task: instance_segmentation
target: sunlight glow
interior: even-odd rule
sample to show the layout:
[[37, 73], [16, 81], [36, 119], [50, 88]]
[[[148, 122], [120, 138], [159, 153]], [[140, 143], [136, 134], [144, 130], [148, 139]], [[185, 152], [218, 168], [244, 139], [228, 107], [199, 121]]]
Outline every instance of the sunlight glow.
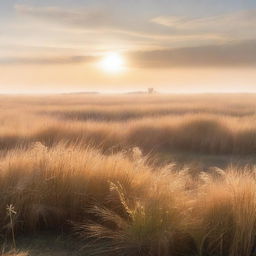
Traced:
[[100, 63], [100, 67], [106, 72], [111, 73], [119, 73], [124, 70], [124, 60], [122, 56], [118, 53], [109, 53], [104, 57]]

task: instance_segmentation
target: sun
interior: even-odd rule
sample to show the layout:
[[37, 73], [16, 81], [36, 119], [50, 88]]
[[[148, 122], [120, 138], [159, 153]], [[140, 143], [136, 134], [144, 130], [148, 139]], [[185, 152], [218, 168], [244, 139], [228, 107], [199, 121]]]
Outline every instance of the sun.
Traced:
[[124, 69], [124, 59], [122, 55], [118, 53], [108, 53], [102, 60], [100, 63], [100, 66], [105, 72], [110, 73], [119, 73], [123, 71]]

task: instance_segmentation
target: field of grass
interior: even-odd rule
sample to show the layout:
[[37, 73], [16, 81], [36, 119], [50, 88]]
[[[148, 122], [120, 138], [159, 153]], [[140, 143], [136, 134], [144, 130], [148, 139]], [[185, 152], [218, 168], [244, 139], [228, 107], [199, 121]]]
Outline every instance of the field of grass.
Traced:
[[20, 238], [35, 236], [43, 232], [70, 237], [70, 243], [74, 240], [80, 241], [74, 253], [83, 255], [158, 256], [250, 256], [256, 254], [256, 95], [107, 95], [80, 95], [14, 96], [0, 95], [0, 223], [3, 252], [5, 247], [19, 247]]

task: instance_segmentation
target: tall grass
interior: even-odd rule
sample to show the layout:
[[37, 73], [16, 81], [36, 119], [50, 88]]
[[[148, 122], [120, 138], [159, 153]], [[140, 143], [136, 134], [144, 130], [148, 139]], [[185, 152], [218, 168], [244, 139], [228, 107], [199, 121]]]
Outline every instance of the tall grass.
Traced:
[[253, 255], [256, 244], [256, 183], [255, 170], [237, 170], [233, 168], [225, 172], [218, 170], [210, 174], [203, 173], [198, 176], [190, 174], [190, 170], [174, 170], [172, 165], [159, 167], [149, 164], [148, 160], [141, 155], [138, 149], [125, 153], [119, 153], [104, 155], [94, 149], [61, 144], [48, 148], [37, 142], [28, 149], [17, 149], [10, 151], [1, 157], [0, 190], [1, 202], [0, 200], [1, 225], [2, 231], [6, 225], [5, 211], [6, 205], [11, 204], [15, 207], [16, 214], [15, 229], [17, 233], [46, 229], [55, 230], [74, 230], [84, 242], [84, 249], [91, 255], [189, 255], [221, 255], [236, 256], [241, 255], [248, 256]]
[[68, 96], [28, 97], [1, 96], [0, 123], [0, 149], [9, 149], [22, 145], [27, 145], [32, 142], [39, 141], [49, 146], [63, 141], [78, 142], [86, 145], [91, 144], [105, 150], [123, 149], [129, 147], [138, 146], [145, 152], [160, 151], [171, 152], [175, 151], [217, 154], [252, 154], [256, 152], [256, 123], [255, 118], [256, 96], [241, 95], [211, 96], [207, 95], [197, 96], [154, 96], [150, 97], [140, 96], [73, 96]]
[[[256, 253], [256, 180], [254, 167], [239, 169], [232, 166], [224, 171], [216, 169], [210, 173], [200, 173], [187, 169], [179, 169], [173, 165], [160, 165], [159, 161], [143, 156], [149, 152], [186, 152], [216, 154], [245, 154], [256, 155], [256, 124], [255, 120], [256, 95], [233, 95], [219, 96], [215, 95], [191, 96], [103, 96], [63, 95], [61, 96], [7, 96], [1, 96], [0, 111], [0, 233], [12, 236], [14, 242], [17, 235], [46, 230], [74, 232], [83, 241], [85, 253], [89, 255], [162, 256], [194, 255], [199, 256], [250, 256]], [[15, 215], [6, 215], [6, 208], [11, 205], [15, 210]]]
[[[2, 200], [1, 209], [5, 208], [7, 204], [12, 203], [15, 207], [21, 228], [33, 230], [41, 226], [58, 227], [64, 223], [66, 219], [78, 219], [82, 216], [85, 209], [89, 205], [97, 201], [104, 203], [109, 190], [109, 181], [121, 183], [131, 195], [138, 193], [143, 193], [144, 187], [147, 187], [151, 179], [149, 167], [140, 162], [132, 161], [124, 157], [122, 153], [107, 156], [101, 155], [97, 150], [86, 149], [82, 150], [79, 146], [74, 146], [66, 147], [61, 144], [55, 147], [48, 149], [39, 143], [37, 143], [27, 150], [21, 149], [8, 152], [1, 160], [0, 185], [1, 183], [0, 194]], [[4, 216], [0, 219], [4, 222]], [[4, 215], [4, 210], [0, 212]]]

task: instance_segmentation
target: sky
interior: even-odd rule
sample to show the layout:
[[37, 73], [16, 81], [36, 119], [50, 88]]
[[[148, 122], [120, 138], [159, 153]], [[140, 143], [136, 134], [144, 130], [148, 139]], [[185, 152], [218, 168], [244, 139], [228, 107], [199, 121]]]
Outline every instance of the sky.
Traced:
[[[115, 92], [144, 90], [149, 87], [154, 87], [157, 91], [180, 93], [216, 92], [256, 92], [256, 0], [50, 0], [1, 0], [0, 5], [0, 93], [25, 93], [91, 91]], [[100, 65], [110, 56], [117, 56], [122, 59], [117, 65], [123, 65], [117, 72], [108, 72], [105, 66]], [[115, 65], [111, 60], [106, 65]]]

